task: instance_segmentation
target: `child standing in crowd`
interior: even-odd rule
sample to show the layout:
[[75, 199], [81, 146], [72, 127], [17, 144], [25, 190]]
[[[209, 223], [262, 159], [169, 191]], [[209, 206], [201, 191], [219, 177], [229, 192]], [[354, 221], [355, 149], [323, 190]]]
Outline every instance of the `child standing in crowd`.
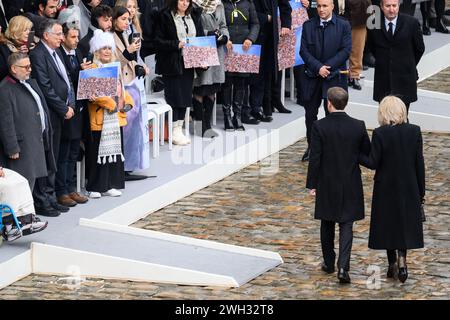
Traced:
[[173, 143], [177, 145], [186, 145], [190, 143], [190, 139], [183, 134], [182, 130], [186, 109], [192, 107], [192, 92], [194, 76], [194, 69], [186, 69], [183, 62], [182, 51], [188, 37], [203, 36], [204, 34], [200, 19], [201, 12], [192, 9], [192, 4], [191, 0], [168, 0], [167, 5], [160, 13], [159, 22], [156, 27], [155, 34], [155, 42], [157, 50], [156, 59], [156, 73], [162, 75], [165, 87], [164, 91], [166, 100], [173, 110]]
[[200, 129], [197, 126], [201, 127], [201, 133], [203, 137], [213, 138], [218, 135], [211, 127], [211, 118], [216, 94], [220, 89], [221, 84], [225, 82], [225, 70], [224, 66], [225, 52], [225, 46], [228, 41], [229, 37], [228, 29], [226, 23], [224, 7], [220, 0], [194, 0], [194, 8], [201, 8], [202, 11], [201, 20], [205, 33], [209, 36], [215, 36], [220, 65], [216, 66], [212, 66], [207, 70], [199, 74], [194, 81], [194, 96], [193, 101], [194, 115], [196, 122], [195, 129], [200, 133]]
[[[229, 30], [230, 38], [227, 44], [227, 50], [232, 50], [232, 44], [242, 44], [245, 51], [248, 50], [255, 41], [257, 40], [260, 28], [255, 7], [252, 1], [248, 0], [224, 0], [223, 5], [224, 3], [226, 22]], [[236, 73], [226, 72], [226, 77], [222, 92], [223, 96], [223, 102], [224, 122], [226, 131], [245, 130], [241, 120], [241, 115], [244, 99], [246, 79], [251, 75], [247, 73]], [[231, 108], [233, 108], [233, 119], [231, 119]]]
[[[90, 123], [92, 134], [92, 140], [89, 144], [89, 148], [86, 155], [87, 159], [86, 163], [89, 168], [88, 177], [86, 188], [91, 198], [99, 198], [103, 195], [110, 196], [120, 196], [121, 192], [116, 189], [124, 189], [125, 185], [123, 149], [123, 138], [122, 127], [127, 124], [126, 117], [126, 112], [133, 106], [133, 101], [129, 94], [123, 90], [122, 81], [119, 81], [118, 90], [118, 96], [114, 98], [108, 97], [93, 97], [88, 105], [90, 118]], [[115, 43], [113, 35], [108, 32], [104, 32], [100, 30], [96, 30], [93, 37], [90, 42], [90, 50], [94, 55], [94, 64], [96, 68], [115, 61], [114, 60]]]

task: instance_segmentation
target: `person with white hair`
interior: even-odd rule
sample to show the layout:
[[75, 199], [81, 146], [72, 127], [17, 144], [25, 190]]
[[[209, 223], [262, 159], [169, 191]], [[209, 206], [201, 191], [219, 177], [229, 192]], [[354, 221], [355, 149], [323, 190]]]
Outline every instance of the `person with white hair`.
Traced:
[[368, 247], [377, 250], [387, 250], [388, 265], [387, 278], [398, 278], [401, 282], [405, 282], [408, 276], [406, 257], [407, 250], [424, 248], [423, 231], [423, 222], [425, 218], [421, 206], [424, 202], [425, 190], [425, 171], [421, 130], [419, 126], [407, 123], [407, 110], [405, 104], [400, 98], [393, 96], [387, 96], [381, 101], [378, 112], [378, 119], [380, 126], [373, 131], [370, 155], [361, 154], [358, 160], [361, 164], [375, 171], [369, 239]]
[[[111, 196], [115, 197], [123, 194], [117, 189], [125, 189], [125, 183], [124, 161], [123, 150], [123, 126], [127, 125], [126, 112], [130, 110], [134, 105], [133, 100], [129, 94], [123, 89], [122, 81], [119, 76], [117, 91], [119, 93], [114, 97], [92, 97], [88, 105], [90, 122], [91, 136], [86, 153], [86, 161], [88, 169], [88, 180], [86, 186], [90, 198], [99, 198], [102, 196]], [[93, 64], [95, 68], [110, 64], [115, 61], [114, 51], [116, 46], [112, 33], [99, 30], [95, 30], [94, 35], [90, 42], [90, 52], [94, 54]]]

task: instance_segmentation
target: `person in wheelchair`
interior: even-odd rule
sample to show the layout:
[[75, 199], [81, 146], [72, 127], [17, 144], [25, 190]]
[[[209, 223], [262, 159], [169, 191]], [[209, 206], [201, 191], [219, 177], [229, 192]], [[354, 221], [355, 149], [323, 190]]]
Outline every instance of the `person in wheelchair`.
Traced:
[[[43, 230], [47, 227], [48, 223], [47, 221], [42, 221], [36, 216], [33, 203], [33, 199], [29, 185], [28, 180], [15, 171], [0, 167], [0, 206], [1, 210], [0, 215], [3, 227], [0, 231], [5, 241], [12, 241], [24, 236], [39, 232]], [[15, 214], [20, 226], [17, 226], [13, 214]], [[5, 206], [10, 206], [13, 212], [12, 214], [8, 209], [7, 211]]]

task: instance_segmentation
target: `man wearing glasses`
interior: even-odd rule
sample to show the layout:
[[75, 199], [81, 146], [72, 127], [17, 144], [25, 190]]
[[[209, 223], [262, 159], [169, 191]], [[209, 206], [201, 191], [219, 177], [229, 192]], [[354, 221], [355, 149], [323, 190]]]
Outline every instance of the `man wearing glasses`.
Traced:
[[47, 176], [47, 165], [45, 151], [49, 141], [49, 135], [51, 131], [47, 106], [43, 93], [34, 79], [30, 79], [31, 69], [30, 59], [23, 53], [12, 53], [8, 59], [9, 74], [0, 84], [0, 94], [2, 121], [0, 121], [0, 166], [13, 170], [27, 179], [32, 191], [34, 187], [36, 179]]
[[[30, 59], [33, 67], [32, 72], [32, 77], [36, 80], [44, 95], [49, 109], [50, 121], [53, 130], [52, 139], [53, 159], [58, 159], [61, 137], [63, 122], [73, 117], [75, 108], [75, 93], [74, 88], [65, 66], [61, 52], [57, 50], [60, 46], [64, 38], [62, 27], [59, 23], [53, 20], [46, 20], [42, 26], [43, 33], [41, 40], [34, 50], [30, 54]], [[55, 192], [55, 170], [49, 170], [48, 178], [44, 178], [38, 179], [34, 191], [35, 205], [37, 213], [45, 215], [52, 212], [51, 208], [58, 211], [67, 212], [69, 208], [57, 203]]]

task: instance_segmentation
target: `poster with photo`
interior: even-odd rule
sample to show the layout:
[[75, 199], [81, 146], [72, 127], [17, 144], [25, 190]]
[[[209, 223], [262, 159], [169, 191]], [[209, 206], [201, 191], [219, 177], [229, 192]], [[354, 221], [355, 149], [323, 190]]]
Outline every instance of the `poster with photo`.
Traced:
[[303, 23], [309, 19], [308, 16], [307, 11], [299, 0], [293, 0], [289, 1], [290, 5], [291, 5], [292, 11], [291, 15], [292, 19], [292, 29], [296, 29], [300, 27], [302, 27]]
[[225, 69], [227, 72], [244, 73], [259, 73], [259, 69], [261, 53], [261, 45], [253, 45], [246, 51], [244, 50], [242, 45], [233, 44], [233, 49], [231, 52], [227, 50], [225, 58]]
[[286, 36], [280, 38], [278, 50], [278, 62], [279, 70], [281, 70], [297, 66], [304, 64], [304, 62], [300, 55], [301, 40], [302, 34], [302, 27], [300, 27], [295, 30], [292, 30], [290, 34]]
[[216, 41], [214, 36], [207, 36], [205, 37], [189, 37], [186, 39], [186, 43], [183, 49], [183, 55], [184, 65], [186, 69], [193, 68], [205, 68], [211, 66], [215, 66], [220, 65], [220, 63], [217, 50]]
[[102, 67], [84, 70], [80, 71], [79, 78], [77, 94], [77, 100], [89, 99], [94, 96], [97, 97], [112, 97], [117, 96], [117, 89], [119, 74], [119, 65], [111, 65]]

